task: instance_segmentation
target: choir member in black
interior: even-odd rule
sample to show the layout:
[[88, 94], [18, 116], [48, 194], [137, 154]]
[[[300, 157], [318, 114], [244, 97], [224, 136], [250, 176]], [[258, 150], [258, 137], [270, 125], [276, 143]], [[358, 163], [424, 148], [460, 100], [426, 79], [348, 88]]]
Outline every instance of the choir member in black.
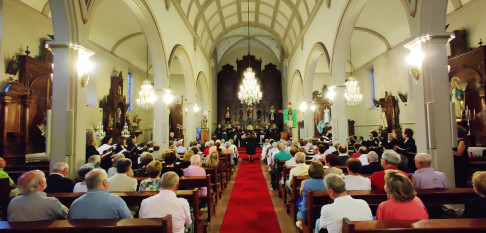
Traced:
[[177, 140], [175, 136], [175, 134], [172, 130], [169, 134], [169, 145], [172, 145], [174, 141], [175, 141]]
[[268, 124], [267, 126], [266, 124], [264, 131], [263, 129], [264, 136], [264, 140], [272, 138], [271, 137], [271, 131]]
[[256, 125], [254, 130], [253, 131], [256, 135], [256, 143], [259, 144], [260, 142], [260, 136], [262, 132], [260, 128], [259, 129], [259, 125]]
[[118, 154], [120, 151], [125, 150], [126, 150], [126, 143], [127, 139], [125, 137], [119, 136], [117, 142], [116, 147], [114, 151], [114, 154]]
[[275, 140], [273, 141], [279, 141], [280, 139], [280, 137], [278, 129], [276, 125], [274, 124], [272, 127], [271, 131], [270, 135], [271, 133], [271, 138]]
[[368, 142], [368, 147], [370, 151], [374, 151], [378, 153], [379, 155], [379, 144], [378, 133], [374, 130], [370, 132], [370, 137], [371, 137], [369, 141]]
[[395, 146], [397, 153], [401, 154], [407, 157], [408, 159], [408, 167], [407, 165], [408, 171], [405, 172], [413, 172], [417, 169], [415, 165], [414, 158], [417, 152], [415, 141], [413, 138], [413, 130], [409, 128], [406, 128], [403, 133], [403, 137], [405, 140], [403, 144], [403, 147]]
[[403, 148], [403, 144], [405, 140], [403, 138], [402, 133], [400, 129], [396, 129], [395, 131], [394, 129], [392, 133], [393, 139], [391, 142], [391, 146], [392, 145], [394, 149], [395, 147], [396, 146]]
[[229, 124], [228, 125], [228, 126], [226, 130], [228, 138], [228, 140], [232, 139], [234, 140], [235, 133], [236, 129], [231, 126], [233, 125]]
[[222, 135], [224, 131], [224, 129], [223, 129], [221, 124], [220, 123], [217, 125], [217, 129], [215, 130], [215, 134], [216, 138], [220, 140], [222, 139]]
[[249, 156], [249, 161], [252, 162], [253, 162], [253, 155], [256, 154], [257, 140], [256, 136], [257, 137], [256, 133], [254, 133], [248, 132], [246, 138], [246, 152]]
[[86, 158], [86, 162], [88, 162], [88, 158], [93, 155], [99, 155], [99, 153], [95, 145], [96, 143], [96, 136], [93, 130], [88, 130], [86, 133]]
[[457, 138], [458, 144], [457, 148], [453, 148], [454, 161], [455, 181], [456, 187], [461, 188], [466, 188], [470, 170], [470, 162], [468, 154], [468, 146], [465, 140], [467, 133], [466, 129], [460, 126], [457, 126]]
[[244, 133], [244, 131], [242, 130], [240, 125], [237, 125], [237, 127], [235, 131], [236, 137], [235, 145], [238, 145], [236, 146], [241, 147], [241, 145], [240, 145], [242, 141], [242, 136]]
[[381, 144], [384, 150], [392, 149], [390, 150], [394, 149], [394, 141], [392, 133], [388, 133], [387, 135], [382, 135], [383, 139], [384, 137], [385, 139], [381, 141]]

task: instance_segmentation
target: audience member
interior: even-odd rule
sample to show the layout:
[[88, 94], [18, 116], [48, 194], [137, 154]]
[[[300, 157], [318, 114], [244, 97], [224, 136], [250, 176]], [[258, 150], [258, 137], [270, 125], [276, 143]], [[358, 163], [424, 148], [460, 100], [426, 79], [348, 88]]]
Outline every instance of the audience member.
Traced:
[[360, 160], [355, 158], [351, 158], [346, 161], [347, 170], [349, 175], [345, 175], [345, 182], [346, 190], [371, 190], [371, 183], [370, 179], [359, 175], [359, 172], [362, 166]]
[[338, 157], [336, 154], [332, 153], [327, 155], [326, 154], [325, 165], [324, 174], [327, 175], [333, 173], [340, 175], [344, 174], [343, 173], [342, 169], [335, 167], [337, 165]]
[[386, 181], [385, 190], [389, 198], [390, 199], [379, 204], [376, 215], [376, 220], [415, 220], [428, 219], [428, 213], [422, 201], [418, 198], [411, 182], [407, 176], [396, 170], [390, 169], [385, 169], [385, 183]]
[[447, 182], [446, 177], [444, 173], [438, 171], [434, 171], [431, 165], [432, 160], [430, 155], [424, 153], [420, 153], [415, 156], [415, 165], [417, 169], [412, 177], [411, 176], [412, 183], [415, 189], [430, 189], [443, 188], [447, 188]]
[[326, 145], [328, 144], [322, 145], [322, 144], [318, 146], [318, 152], [317, 154], [313, 156], [313, 160], [321, 161], [321, 162], [325, 160], [326, 156], [325, 155], [325, 151], [327, 150], [327, 146]]
[[472, 179], [473, 191], [481, 197], [470, 200], [466, 203], [465, 207], [462, 218], [486, 218], [486, 210], [485, 212], [486, 206], [486, 171], [477, 171], [472, 175]]
[[367, 160], [369, 164], [367, 165], [362, 166], [359, 173], [362, 174], [372, 174], [377, 171], [382, 171], [383, 169], [383, 168], [380, 163], [379, 161], [378, 163], [379, 158], [376, 152], [372, 151], [370, 151], [367, 155]]
[[118, 196], [112, 195], [107, 191], [109, 184], [106, 171], [102, 169], [95, 169], [86, 174], [87, 193], [76, 199], [72, 204], [68, 215], [68, 219], [115, 219], [132, 218], [131, 214], [124, 200]]
[[324, 170], [321, 162], [317, 161], [313, 161], [309, 166], [308, 173], [310, 178], [305, 180], [301, 182], [300, 193], [302, 200], [298, 206], [298, 211], [297, 216], [299, 221], [295, 223], [300, 229], [301, 221], [307, 220], [307, 191], [322, 191], [326, 190], [324, 179]]
[[86, 183], [85, 177], [87, 173], [88, 173], [95, 168], [94, 167], [93, 164], [89, 163], [86, 163], [78, 169], [78, 176], [82, 178], [82, 181], [76, 183], [73, 189], [73, 192], [86, 192], [88, 189]]
[[100, 168], [101, 156], [99, 155], [92, 155], [88, 158], [88, 162], [86, 163], [89, 163], [93, 164], [94, 168]]
[[184, 169], [190, 166], [191, 164], [191, 159], [193, 155], [195, 155], [196, 154], [192, 151], [194, 150], [189, 150], [185, 152], [183, 158], [180, 162], [178, 167], [182, 169]]
[[[190, 160], [191, 160], [191, 165], [183, 171], [185, 177], [198, 176], [206, 176], [206, 170], [201, 167], [202, 165], [201, 159], [199, 155], [193, 155]], [[207, 188], [205, 187], [203, 187], [199, 189], [199, 196], [203, 196], [203, 197], [207, 195]]]
[[47, 193], [69, 192], [72, 192], [74, 187], [74, 183], [68, 178], [65, 177], [69, 174], [69, 167], [67, 163], [61, 162], [57, 162], [53, 167], [53, 173], [52, 173], [48, 176], [45, 191]]
[[338, 155], [337, 165], [345, 165], [347, 160], [351, 157], [347, 154], [347, 149], [346, 145], [341, 145], [338, 147], [339, 157]]
[[185, 198], [177, 198], [176, 194], [179, 184], [179, 176], [173, 172], [168, 172], [163, 175], [160, 184], [161, 191], [157, 195], [147, 198], [142, 201], [139, 213], [139, 218], [161, 218], [171, 214], [172, 218], [172, 229], [174, 233], [184, 233], [185, 229], [185, 226], [191, 223], [191, 217], [189, 204]]
[[308, 174], [309, 166], [305, 162], [306, 155], [302, 152], [298, 152], [295, 156], [295, 161], [296, 159], [297, 166], [291, 169], [289, 173], [289, 178], [286, 182], [286, 187], [290, 194], [291, 192], [292, 194], [292, 188], [293, 177], [296, 176], [307, 176]]
[[207, 161], [202, 164], [202, 167], [213, 168], [217, 168], [215, 169], [219, 170], [218, 166], [219, 162], [219, 156], [216, 150], [213, 150], [208, 156]]
[[135, 177], [147, 177], [146, 166], [151, 162], [154, 160], [152, 154], [148, 152], [143, 152], [140, 156], [140, 166], [134, 174]]
[[171, 151], [165, 156], [166, 167], [165, 165], [162, 170], [162, 175], [167, 172], [171, 171], [176, 173], [178, 176], [182, 176], [182, 171], [175, 163], [177, 159], [175, 152]]
[[272, 164], [271, 179], [272, 189], [276, 191], [277, 185], [275, 178], [277, 170], [277, 165], [279, 161], [285, 161], [291, 159], [291, 157], [290, 153], [285, 151], [285, 144], [281, 143], [279, 143], [278, 146], [279, 152], [274, 155]]
[[129, 159], [125, 158], [118, 161], [117, 166], [117, 174], [114, 175], [108, 179], [109, 185], [108, 190], [111, 191], [136, 191], [137, 187], [137, 180], [133, 178], [129, 177], [129, 176], [132, 171], [131, 167], [133, 162]]
[[118, 173], [117, 170], [117, 164], [119, 160], [120, 162], [120, 160], [125, 158], [125, 155], [123, 154], [118, 154], [114, 157], [113, 162], [113, 163], [112, 167], [109, 168], [107, 174], [108, 172], [108, 178], [109, 178]]
[[3, 179], [8, 178], [9, 180], [9, 185], [11, 190], [11, 194], [12, 194], [12, 190], [16, 188], [16, 186], [14, 182], [10, 177], [7, 172], [4, 171], [4, 169], [6, 166], [6, 160], [4, 160], [1, 156], [0, 159], [0, 179]]
[[385, 181], [385, 171], [390, 169], [399, 171], [407, 177], [408, 177], [407, 173], [404, 172], [398, 169], [398, 167], [397, 167], [400, 162], [400, 156], [395, 152], [391, 150], [385, 150], [382, 156], [381, 161], [381, 166], [382, 166], [384, 170], [375, 172], [370, 176], [371, 183], [374, 190], [380, 190], [384, 191]]
[[153, 160], [147, 165], [146, 170], [147, 174], [149, 178], [146, 179], [141, 181], [139, 186], [138, 191], [159, 191], [160, 176], [162, 168], [162, 164], [161, 162], [157, 160]]
[[39, 170], [32, 170], [21, 175], [18, 180], [17, 184], [20, 191], [21, 195], [14, 197], [9, 203], [7, 213], [8, 222], [23, 222], [45, 220], [50, 220], [65, 219], [68, 212], [68, 208], [61, 204], [57, 198], [47, 197], [45, 192], [43, 192], [47, 185], [45, 174]]
[[178, 141], [177, 143], [176, 152], [178, 154], [182, 154], [186, 152], [187, 150], [188, 149], [184, 147], [182, 141]]
[[297, 164], [295, 156], [297, 152], [297, 148], [293, 147], [289, 149], [289, 152], [291, 156], [291, 159], [287, 160], [284, 165], [284, 166], [288, 167], [292, 166], [296, 166]]
[[[361, 161], [362, 166], [365, 166], [369, 164], [368, 157], [367, 155], [368, 151], [366, 147], [367, 146], [361, 146], [358, 151], [360, 155], [358, 156], [360, 157], [356, 157]], [[375, 153], [376, 155], [376, 152], [372, 152]]]
[[152, 153], [154, 160], [161, 159], [162, 159], [162, 151], [160, 150], [160, 146], [158, 145], [154, 145], [153, 147], [153, 151]]
[[366, 201], [359, 199], [355, 199], [348, 195], [345, 187], [345, 183], [342, 177], [336, 174], [329, 174], [324, 177], [328, 195], [335, 201], [331, 204], [324, 205], [321, 209], [321, 216], [316, 222], [316, 232], [319, 232], [321, 228], [326, 229], [328, 233], [340, 233], [342, 229], [343, 218], [347, 218], [353, 221], [370, 221], [374, 219], [370, 208]]

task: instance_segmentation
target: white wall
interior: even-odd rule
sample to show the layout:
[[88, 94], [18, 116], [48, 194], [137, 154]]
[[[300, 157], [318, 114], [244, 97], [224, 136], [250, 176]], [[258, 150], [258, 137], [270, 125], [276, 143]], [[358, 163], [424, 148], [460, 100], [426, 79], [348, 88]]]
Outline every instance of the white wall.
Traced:
[[8, 0], [6, 1], [2, 1], [3, 6], [1, 22], [1, 45], [0, 80], [0, 90], [3, 90], [8, 83], [9, 77], [13, 77], [18, 81], [18, 74], [15, 76], [5, 73], [6, 66], [13, 56], [21, 55], [25, 55], [26, 46], [29, 46], [30, 56], [35, 57], [39, 56], [41, 40], [49, 39], [47, 34], [53, 34], [51, 19], [19, 1]]
[[469, 3], [456, 11], [448, 15], [446, 19], [446, 23], [449, 24], [447, 31], [452, 32], [455, 30], [467, 30], [467, 37], [468, 47], [475, 48], [479, 46], [478, 44], [480, 37], [484, 42], [486, 39], [486, 14], [483, 13], [486, 11], [486, 1], [476, 0]]

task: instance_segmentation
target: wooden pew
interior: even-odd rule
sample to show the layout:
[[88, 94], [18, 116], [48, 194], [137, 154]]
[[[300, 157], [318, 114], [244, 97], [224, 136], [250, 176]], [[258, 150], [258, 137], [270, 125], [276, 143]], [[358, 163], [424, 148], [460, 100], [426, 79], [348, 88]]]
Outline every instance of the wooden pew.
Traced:
[[222, 191], [220, 186], [220, 182], [218, 182], [218, 176], [217, 169], [213, 168], [204, 168], [207, 174], [212, 175], [210, 176], [211, 180], [211, 184], [212, 186], [215, 191], [216, 197], [215, 201], [217, 204], [218, 198], [219, 200], [222, 196]]
[[199, 189], [203, 187], [207, 188], [207, 193], [206, 197], [199, 197], [200, 200], [206, 200], [208, 205], [208, 219], [210, 220], [213, 215], [215, 212], [215, 202], [214, 204], [215, 195], [211, 190], [211, 180], [210, 175], [205, 175], [207, 176], [202, 176], [180, 177], [179, 182], [179, 188], [182, 189], [187, 190], [191, 190], [196, 188]]
[[[439, 207], [443, 204], [464, 204], [470, 199], [478, 197], [472, 188], [452, 188], [450, 189], [441, 189], [421, 190], [417, 190], [417, 195], [422, 201], [428, 210], [430, 215], [432, 209]], [[327, 191], [314, 191], [307, 193], [307, 221], [303, 223], [304, 233], [311, 232], [316, 220], [320, 215], [320, 210], [322, 206], [333, 202], [333, 200], [328, 196]], [[373, 214], [375, 215], [378, 205], [382, 202], [387, 200], [387, 195], [385, 191], [369, 190], [361, 190], [359, 191], [348, 191], [348, 194], [357, 199], [362, 199], [366, 201], [372, 210]]]
[[227, 157], [226, 164], [227, 162], [227, 170], [229, 173], [229, 177], [231, 177], [233, 173], [232, 168], [233, 170], [232, 164], [231, 166], [232, 155], [230, 154], [221, 154], [220, 157]]
[[10, 201], [10, 196], [9, 198], [10, 192], [10, 183], [8, 178], [3, 178], [5, 179], [0, 179], [0, 211], [2, 212], [3, 218], [3, 219], [7, 219], [7, 208]]
[[279, 183], [281, 178], [281, 174], [283, 170], [284, 165], [287, 160], [279, 160], [277, 163], [277, 167], [275, 177], [275, 183], [277, 187], [279, 198], [282, 198], [282, 194], [281, 190], [279, 186]]
[[0, 221], [0, 232], [33, 233], [31, 232], [40, 233], [63, 232], [77, 233], [92, 232], [115, 233], [147, 232], [168, 233], [172, 233], [172, 217], [169, 215], [163, 218], [137, 219], [115, 219], [93, 220], [49, 220], [26, 222], [10, 223], [6, 221]]
[[293, 177], [292, 186], [292, 193], [290, 194], [291, 193], [288, 194], [289, 204], [289, 212], [295, 223], [296, 220], [297, 222], [297, 210], [295, 206], [295, 205], [297, 201], [300, 197], [300, 187], [303, 180], [308, 179], [311, 177], [309, 176], [295, 176]]
[[[184, 198], [188, 200], [189, 204], [193, 209], [194, 215], [196, 220], [195, 227], [197, 233], [202, 233], [203, 228], [204, 224], [204, 218], [205, 212], [199, 209], [199, 196], [196, 188], [193, 190], [177, 190], [177, 196]], [[150, 197], [159, 193], [158, 191], [145, 191], [143, 192], [111, 192], [111, 194], [122, 197], [121, 198], [125, 201], [128, 206], [140, 206], [143, 199]], [[70, 207], [73, 201], [84, 194], [84, 192], [78, 192], [76, 193], [51, 193], [46, 196], [51, 197], [56, 197], [63, 204], [68, 207]]]
[[228, 157], [226, 156], [221, 156], [220, 158], [219, 156], [219, 161], [218, 165], [219, 167], [219, 171], [221, 174], [221, 179], [225, 178], [225, 187], [227, 187], [227, 183], [229, 182], [230, 178], [230, 172], [228, 172]]
[[[285, 205], [287, 202], [287, 191], [285, 183], [289, 178], [289, 174], [291, 169], [297, 166], [288, 166], [288, 167], [284, 165], [282, 169], [282, 177], [283, 181], [284, 181], [282, 186], [280, 187], [283, 194], [283, 201]], [[289, 212], [289, 208], [287, 206], [287, 212]]]
[[342, 233], [373, 233], [377, 232], [382, 233], [390, 232], [397, 233], [425, 232], [434, 233], [445, 233], [458, 231], [462, 233], [466, 232], [468, 233], [472, 232], [477, 233], [482, 232], [486, 232], [486, 219], [438, 219], [416, 220], [408, 220], [364, 221], [356, 221], [354, 222], [344, 217], [343, 222]]

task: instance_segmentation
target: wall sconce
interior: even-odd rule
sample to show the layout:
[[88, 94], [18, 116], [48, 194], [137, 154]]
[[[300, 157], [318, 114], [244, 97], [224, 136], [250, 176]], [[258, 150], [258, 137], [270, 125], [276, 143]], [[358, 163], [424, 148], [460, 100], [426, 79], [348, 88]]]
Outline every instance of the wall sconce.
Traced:
[[421, 72], [421, 68], [423, 59], [425, 55], [422, 51], [421, 46], [424, 42], [428, 41], [432, 38], [431, 37], [430, 35], [424, 35], [426, 36], [419, 37], [408, 43], [403, 46], [411, 51], [410, 52], [410, 53], [407, 57], [407, 63], [411, 66], [410, 69], [410, 73], [416, 82], [417, 83], [419, 79]]
[[330, 100], [330, 101], [334, 101], [333, 100], [335, 96], [335, 94], [334, 90], [336, 86], [329, 86], [328, 90], [326, 94], [326, 98]]
[[95, 54], [94, 52], [80, 45], [76, 45], [70, 44], [69, 47], [75, 50], [78, 52], [77, 65], [78, 76], [80, 79], [81, 85], [83, 89], [87, 86], [89, 79], [89, 72], [91, 72], [94, 66], [94, 64], [89, 61], [90, 57]]
[[317, 106], [316, 107], [314, 100], [311, 104], [310, 109], [314, 112], [316, 110]]
[[302, 104], [299, 105], [299, 109], [301, 112], [305, 112], [305, 111], [307, 108], [307, 103], [304, 101], [300, 103]]
[[198, 103], [196, 103], [193, 108], [193, 111], [196, 113], [198, 113], [200, 109], [198, 105], [196, 104]]
[[172, 94], [170, 89], [166, 89], [164, 90], [165, 92], [163, 96], [163, 101], [167, 104], [165, 105], [170, 105], [174, 99], [174, 96]]

